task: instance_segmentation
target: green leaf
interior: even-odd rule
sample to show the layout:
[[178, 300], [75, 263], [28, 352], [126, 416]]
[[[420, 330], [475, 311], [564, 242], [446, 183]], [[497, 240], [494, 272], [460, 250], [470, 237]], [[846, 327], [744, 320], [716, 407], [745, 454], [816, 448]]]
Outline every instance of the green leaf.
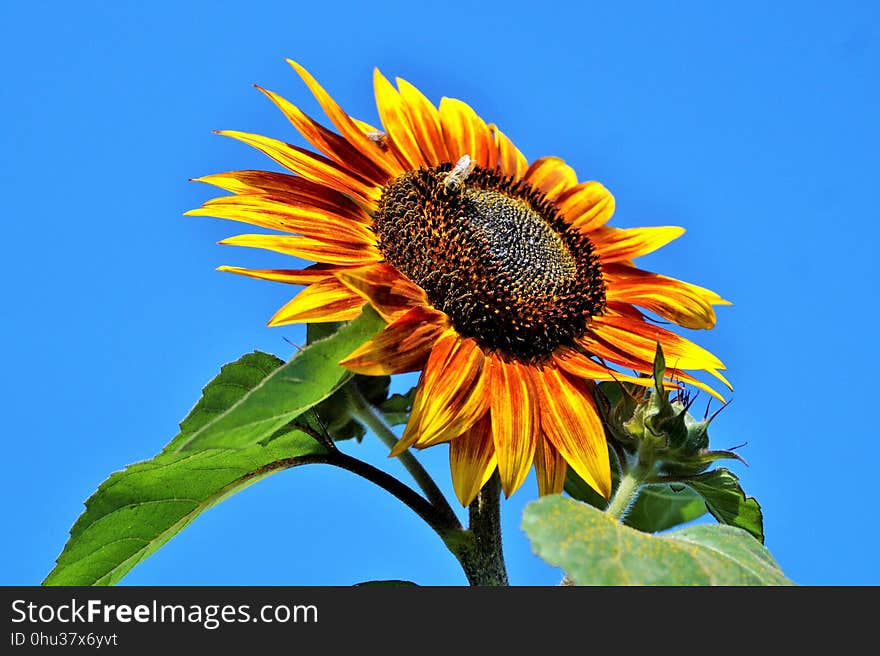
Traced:
[[[394, 402], [388, 395], [391, 380], [390, 376], [371, 376], [356, 374], [342, 387], [336, 390], [331, 396], [315, 406], [314, 411], [320, 419], [320, 424], [315, 418], [313, 413], [304, 413], [295, 423], [320, 431], [326, 429], [335, 441], [350, 439], [361, 440], [367, 432], [364, 426], [356, 419], [351, 416], [350, 403], [344, 390], [345, 386], [356, 385], [360, 393], [370, 404], [384, 410], [386, 420], [392, 420], [390, 424], [405, 423], [408, 418], [411, 405], [411, 397], [406, 408], [397, 399], [400, 395], [394, 395]], [[311, 344], [316, 341], [327, 338], [336, 332], [342, 324], [336, 323], [307, 324], [307, 343]], [[383, 406], [389, 403], [395, 411], [393, 417], [389, 417]]]
[[70, 537], [54, 568], [44, 581], [43, 585], [113, 585], [135, 566], [153, 553], [203, 512], [223, 499], [270, 474], [308, 461], [309, 456], [325, 455], [327, 450], [310, 437], [299, 432], [292, 432], [276, 440], [269, 446], [254, 446], [244, 449], [212, 449], [160, 454], [151, 460], [135, 464], [111, 475], [86, 502], [86, 509], [71, 529]]
[[767, 550], [743, 529], [724, 525], [696, 525], [660, 535], [646, 534], [624, 525], [589, 505], [556, 495], [551, 495], [530, 503], [525, 508], [522, 525], [537, 554], [552, 565], [561, 567], [572, 580], [578, 585], [791, 585]]
[[360, 316], [331, 335], [302, 348], [291, 360], [275, 369], [241, 396], [230, 406], [214, 414], [195, 429], [181, 427], [183, 435], [178, 437], [168, 448], [178, 451], [212, 448], [245, 448], [271, 436], [301, 414], [328, 397], [351, 377], [351, 373], [337, 363], [344, 358], [384, 327], [384, 321], [367, 306]]
[[180, 433], [161, 451], [165, 453], [174, 451], [191, 436], [223, 414], [269, 375], [284, 364], [283, 360], [271, 354], [255, 351], [221, 367], [220, 373], [203, 388], [202, 396], [180, 425]]
[[[664, 530], [696, 519], [707, 512], [706, 505], [699, 493], [682, 486], [676, 486], [678, 491], [668, 484], [647, 486], [642, 488], [632, 507], [623, 520], [625, 524], [641, 531], [652, 533]], [[607, 505], [607, 501], [569, 468], [565, 483], [565, 492], [575, 499], [585, 502], [602, 511]], [[619, 479], [617, 468], [612, 466], [612, 489], [616, 489]]]
[[[259, 398], [255, 393], [284, 383], [266, 383], [282, 372], [296, 371], [293, 366], [302, 366], [302, 353], [286, 364], [275, 356], [255, 351], [222, 367], [220, 373], [205, 387], [201, 398], [180, 425], [180, 432], [162, 452], [151, 460], [135, 464], [110, 476], [86, 502], [86, 509], [71, 529], [70, 537], [53, 570], [43, 583], [50, 585], [99, 585], [116, 583], [137, 564], [153, 553], [204, 511], [228, 496], [269, 474], [302, 463], [303, 459], [326, 454], [326, 448], [287, 423], [275, 430], [278, 436], [267, 445], [256, 444], [243, 448], [213, 448], [180, 451], [184, 445], [202, 444], [198, 439], [213, 430]], [[326, 370], [333, 368], [321, 359], [349, 349], [338, 360], [358, 345], [349, 346], [382, 321], [375, 315], [367, 315], [342, 328], [339, 332], [307, 348], [316, 369], [324, 369], [325, 386], [332, 377]], [[256, 430], [254, 439], [267, 436]], [[288, 393], [296, 386], [287, 384]], [[301, 398], [294, 407], [302, 407]], [[274, 427], [272, 422], [259, 425]]]
[[702, 496], [711, 514], [721, 523], [739, 527], [747, 531], [763, 543], [764, 539], [763, 528], [763, 518], [760, 505], [755, 498], [746, 496], [736, 475], [723, 467], [688, 479], [685, 483]]
[[[390, 376], [366, 376], [356, 374], [328, 398], [320, 402], [309, 412], [304, 413], [294, 421], [294, 425], [308, 427], [320, 432], [327, 431], [334, 441], [353, 439], [361, 440], [367, 432], [364, 426], [356, 419], [352, 417], [350, 402], [345, 391], [350, 386], [355, 385], [367, 401], [373, 405], [381, 405], [388, 397], [388, 391], [390, 384]], [[314, 415], [321, 419], [319, 423]]]

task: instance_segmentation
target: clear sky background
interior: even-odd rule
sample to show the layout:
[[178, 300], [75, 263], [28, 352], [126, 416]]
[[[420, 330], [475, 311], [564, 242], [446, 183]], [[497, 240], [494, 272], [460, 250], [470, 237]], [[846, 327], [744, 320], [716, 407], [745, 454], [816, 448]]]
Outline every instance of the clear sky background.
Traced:
[[[876, 466], [877, 285], [880, 17], [876, 2], [745, 2], [741, 3], [567, 2], [90, 2], [5, 2], [0, 5], [0, 185], [3, 194], [2, 303], [4, 458], [0, 584], [38, 584], [51, 568], [84, 501], [110, 472], [157, 453], [222, 364], [258, 347], [286, 358], [305, 335], [301, 327], [267, 329], [264, 322], [291, 296], [291, 288], [214, 272], [217, 265], [288, 266], [283, 258], [215, 245], [240, 227], [220, 220], [180, 216], [213, 194], [187, 178], [237, 168], [272, 168], [273, 164], [245, 146], [212, 134], [211, 129], [237, 129], [299, 142], [281, 114], [251, 85], [259, 82], [319, 116], [307, 89], [283, 60], [289, 56], [303, 63], [351, 114], [373, 122], [372, 69], [408, 79], [434, 101], [457, 96], [504, 130], [530, 159], [553, 153], [566, 159], [583, 179], [600, 179], [618, 198], [614, 226], [683, 225], [687, 234], [640, 264], [715, 289], [736, 304], [719, 310], [718, 328], [690, 336], [725, 360], [735, 389], [731, 406], [713, 424], [712, 445], [721, 448], [748, 442], [741, 452], [750, 464], [731, 466], [765, 510], [766, 544], [789, 576], [801, 584], [879, 584]], [[368, 579], [401, 578], [424, 584], [464, 584], [464, 575], [433, 533], [404, 506], [348, 473], [315, 466], [276, 474], [213, 508], [123, 580], [128, 584], [349, 584]], [[513, 584], [556, 584], [560, 573], [535, 557], [519, 527], [522, 506], [537, 494], [532, 477], [503, 507], [507, 561]], [[451, 493], [445, 446], [421, 454], [443, 488]], [[374, 439], [350, 451], [403, 476]]]

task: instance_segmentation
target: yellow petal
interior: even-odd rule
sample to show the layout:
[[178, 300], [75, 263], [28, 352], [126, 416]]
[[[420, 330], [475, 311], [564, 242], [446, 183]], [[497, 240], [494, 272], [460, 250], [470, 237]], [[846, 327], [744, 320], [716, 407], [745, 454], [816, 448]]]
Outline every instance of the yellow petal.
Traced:
[[528, 183], [544, 192], [545, 196], [550, 200], [554, 199], [561, 193], [577, 185], [577, 177], [573, 169], [560, 158], [551, 156], [539, 158], [532, 163], [525, 174], [524, 178]]
[[339, 270], [339, 280], [368, 301], [387, 322], [391, 323], [415, 306], [428, 306], [429, 302], [423, 289], [402, 276], [395, 268], [384, 262], [361, 267]]
[[[652, 375], [653, 371], [653, 355], [650, 361], [633, 355], [607, 342], [588, 332], [577, 342], [586, 350], [605, 360], [621, 366], [630, 368], [641, 373]], [[687, 383], [705, 391], [723, 403], [725, 399], [714, 389], [678, 368], [667, 360], [666, 379]]]
[[235, 131], [219, 131], [218, 134], [239, 140], [259, 150], [289, 170], [309, 180], [318, 182], [347, 195], [357, 195], [366, 201], [377, 201], [381, 195], [381, 187], [366, 181], [355, 174], [340, 167], [331, 160], [284, 142], [259, 135]]
[[217, 270], [259, 279], [298, 285], [308, 285], [332, 278], [336, 269], [320, 265], [314, 265], [305, 269], [294, 270], [290, 269], [251, 269], [229, 266], [220, 266]]
[[601, 183], [593, 181], [587, 181], [570, 188], [560, 194], [554, 202], [567, 221], [581, 232], [588, 233], [605, 224], [613, 215], [615, 208], [615, 200], [613, 196]]
[[469, 506], [493, 473], [496, 467], [495, 449], [493, 445], [491, 422], [487, 414], [467, 431], [450, 442], [450, 465], [453, 487], [458, 499], [463, 506]]
[[256, 88], [266, 95], [285, 115], [298, 131], [314, 146], [344, 168], [352, 170], [375, 184], [384, 184], [388, 178], [387, 173], [371, 159], [363, 154], [344, 138], [321, 125], [305, 114], [297, 107], [281, 96], [257, 85]]
[[522, 484], [532, 465], [540, 422], [538, 417], [537, 400], [531, 378], [523, 365], [516, 362], [506, 362], [498, 357], [488, 357], [487, 362], [487, 375], [492, 431], [502, 488], [508, 497]]
[[447, 150], [453, 163], [466, 153], [476, 165], [490, 169], [494, 168], [497, 160], [497, 153], [492, 136], [485, 122], [466, 104], [460, 100], [443, 97], [440, 102], [439, 114]]
[[418, 370], [423, 368], [437, 340], [446, 328], [445, 315], [427, 307], [415, 307], [403, 315], [384, 329], [381, 333], [358, 348], [339, 364], [357, 373], [368, 375], [388, 375]]
[[532, 370], [540, 401], [541, 427], [547, 438], [565, 460], [583, 480], [606, 498], [611, 495], [610, 464], [605, 434], [594, 403], [590, 389], [585, 382], [570, 378], [556, 368], [546, 366], [542, 371]]
[[604, 227], [597, 228], [590, 233], [596, 252], [600, 257], [603, 264], [629, 260], [654, 251], [669, 243], [680, 236], [685, 232], [684, 228], [672, 226], [623, 229]]
[[398, 78], [396, 80], [403, 102], [403, 107], [416, 141], [421, 149], [424, 161], [430, 166], [435, 166], [443, 162], [454, 161], [448, 154], [444, 140], [438, 111], [430, 101], [415, 87], [402, 79]]
[[336, 243], [327, 243], [305, 237], [256, 234], [248, 234], [231, 237], [217, 243], [221, 244], [260, 248], [319, 262], [343, 265], [362, 265], [379, 260], [381, 256], [375, 248], [360, 247], [355, 248]]
[[228, 172], [195, 178], [194, 181], [207, 183], [237, 194], [249, 194], [262, 196], [274, 200], [280, 200], [293, 206], [326, 211], [335, 215], [355, 222], [370, 224], [373, 218], [348, 197], [322, 184], [301, 177], [286, 174], [262, 171], [243, 170]]
[[[645, 387], [653, 387], [654, 383], [652, 378], [629, 376], [613, 370], [568, 347], [560, 347], [553, 353], [553, 361], [557, 366], [575, 377], [596, 381], [614, 381], [631, 383]], [[668, 387], [674, 389], [678, 387], [672, 383], [668, 383]]]
[[418, 169], [426, 164], [422, 157], [420, 147], [412, 130], [400, 96], [391, 84], [376, 68], [374, 74], [374, 85], [377, 108], [383, 125], [389, 136], [410, 169]]
[[498, 151], [498, 165], [499, 169], [503, 175], [510, 176], [517, 180], [522, 179], [528, 169], [528, 162], [525, 157], [507, 136], [498, 129], [494, 124], [490, 124], [489, 128], [495, 138], [496, 144]]
[[334, 278], [312, 283], [275, 313], [268, 323], [269, 326], [277, 326], [300, 322], [326, 322], [347, 321], [355, 318], [361, 313], [364, 301], [361, 297], [351, 291]]
[[608, 314], [592, 318], [590, 326], [590, 331], [611, 344], [648, 362], [653, 362], [657, 343], [661, 345], [667, 362], [676, 368], [709, 370], [708, 369], [725, 369], [723, 363], [713, 354], [692, 342], [670, 331], [642, 320]]
[[534, 464], [538, 486], [539, 496], [558, 494], [563, 491], [567, 470], [567, 464], [564, 459], [549, 440], [541, 434], [537, 441]]
[[453, 329], [448, 329], [438, 339], [424, 368], [417, 389], [409, 421], [399, 444], [392, 453], [395, 455], [412, 444], [419, 448], [427, 447], [456, 437], [472, 426], [489, 408], [483, 373], [484, 356], [474, 340], [460, 337]]
[[361, 223], [355, 222], [322, 209], [300, 205], [260, 195], [235, 195], [208, 200], [202, 207], [186, 212], [187, 216], [209, 216], [247, 223], [272, 230], [298, 233], [311, 238], [324, 241], [345, 243], [354, 247], [358, 245], [368, 246], [376, 243], [376, 237], [370, 228]]
[[404, 171], [391, 153], [386, 151], [376, 142], [370, 139], [364, 130], [349, 117], [323, 88], [303, 67], [293, 60], [286, 60], [297, 72], [309, 88], [322, 108], [343, 137], [362, 153], [382, 168], [389, 178], [395, 177]]

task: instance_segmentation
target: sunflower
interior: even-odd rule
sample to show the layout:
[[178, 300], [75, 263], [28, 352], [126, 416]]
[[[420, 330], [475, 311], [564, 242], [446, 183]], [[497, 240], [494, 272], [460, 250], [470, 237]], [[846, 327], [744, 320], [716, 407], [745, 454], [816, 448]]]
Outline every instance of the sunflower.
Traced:
[[249, 269], [225, 266], [220, 270], [305, 287], [269, 320], [271, 327], [299, 322], [333, 322], [354, 319], [368, 302], [388, 324], [384, 330], [341, 362], [347, 369], [371, 376], [421, 371], [409, 421], [391, 455], [448, 442], [453, 485], [461, 504], [468, 505], [497, 468], [505, 495], [514, 493], [534, 465], [540, 495], [561, 491], [568, 466], [607, 499], [611, 490], [609, 453], [592, 392], [596, 381], [621, 380], [645, 385], [648, 377], [624, 375], [612, 365], [649, 375], [657, 342], [673, 365], [666, 375], [718, 394], [683, 370], [708, 372], [729, 386], [719, 371], [725, 367], [713, 354], [653, 322], [643, 310], [689, 329], [714, 327], [714, 306], [728, 302], [705, 288], [637, 268], [632, 260], [662, 247], [685, 232], [679, 227], [614, 228], [606, 225], [615, 209], [615, 199], [599, 181], [578, 182], [575, 172], [558, 157], [543, 157], [529, 163], [507, 136], [461, 101], [444, 97], [436, 107], [412, 85], [398, 78], [396, 88], [376, 70], [373, 82], [382, 130], [349, 116], [302, 66], [289, 60], [337, 130], [329, 130], [276, 93], [260, 88], [319, 153], [264, 136], [234, 131], [218, 132], [255, 147], [290, 172], [240, 170], [197, 178], [231, 193], [187, 213], [240, 221], [283, 234], [242, 234], [219, 243], [265, 249], [316, 262], [304, 269]]

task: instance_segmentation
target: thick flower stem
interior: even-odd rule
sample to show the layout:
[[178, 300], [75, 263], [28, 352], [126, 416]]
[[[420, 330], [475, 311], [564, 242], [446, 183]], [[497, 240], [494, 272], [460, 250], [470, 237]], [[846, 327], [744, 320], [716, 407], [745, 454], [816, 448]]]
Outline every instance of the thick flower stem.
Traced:
[[471, 586], [508, 586], [508, 579], [503, 554], [500, 521], [500, 495], [501, 491], [500, 480], [496, 471], [469, 507], [470, 521], [469, 529], [474, 539], [457, 555]]
[[[364, 426], [370, 430], [391, 450], [399, 440], [376, 408], [371, 404], [367, 400], [353, 383], [349, 383], [343, 388], [347, 397], [352, 415]], [[410, 451], [406, 450], [397, 458], [412, 477], [431, 503], [451, 523], [457, 523], [457, 519], [455, 514], [445, 497], [429, 474]]]
[[615, 492], [605, 509], [606, 513], [619, 520], [623, 519], [632, 506], [642, 486], [651, 474], [653, 467], [640, 459], [636, 464], [623, 475]]

